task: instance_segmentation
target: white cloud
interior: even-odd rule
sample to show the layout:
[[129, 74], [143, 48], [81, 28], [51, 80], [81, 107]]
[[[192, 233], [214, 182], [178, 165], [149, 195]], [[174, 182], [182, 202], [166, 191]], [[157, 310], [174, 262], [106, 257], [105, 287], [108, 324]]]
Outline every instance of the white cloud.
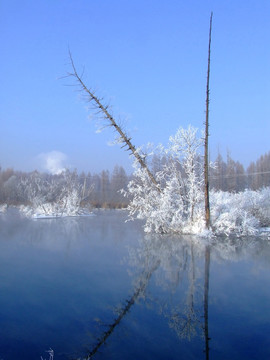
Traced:
[[38, 157], [42, 164], [41, 165], [44, 170], [48, 171], [52, 174], [56, 175], [59, 174], [65, 170], [67, 166], [67, 155], [59, 151], [50, 151], [52, 152], [45, 153], [41, 153]]

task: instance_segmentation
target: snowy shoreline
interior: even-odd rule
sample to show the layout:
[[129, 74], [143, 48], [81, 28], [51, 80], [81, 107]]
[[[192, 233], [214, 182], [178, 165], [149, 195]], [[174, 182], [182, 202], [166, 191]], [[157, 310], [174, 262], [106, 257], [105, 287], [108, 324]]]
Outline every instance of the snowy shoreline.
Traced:
[[90, 210], [86, 208], [81, 208], [68, 212], [70, 211], [57, 211], [59, 212], [54, 211], [50, 211], [46, 212], [46, 208], [44, 207], [43, 211], [40, 211], [40, 208], [36, 209], [33, 208], [33, 207], [21, 205], [19, 206], [9, 206], [6, 204], [1, 204], [0, 207], [0, 214], [5, 214], [9, 212], [10, 211], [15, 211], [22, 216], [31, 219], [54, 219], [58, 218], [77, 217], [88, 217], [95, 216], [95, 214]]
[[[32, 220], [41, 220], [70, 218], [87, 217], [91, 217], [96, 216], [96, 211], [110, 211], [113, 209], [94, 209], [80, 208], [75, 211], [69, 212], [62, 212], [64, 211], [46, 213], [38, 211], [30, 206], [9, 206], [6, 204], [0, 204], [0, 214], [4, 215], [15, 210], [15, 214], [19, 215]], [[243, 238], [247, 236], [261, 237], [265, 239], [270, 240], [270, 226], [259, 226], [259, 223], [257, 222], [256, 227], [252, 227], [252, 231], [244, 231], [240, 232], [238, 228], [237, 231], [233, 231], [233, 224], [227, 224], [227, 229], [223, 228], [224, 232], [220, 231], [202, 231], [198, 228], [196, 232], [195, 231], [187, 232], [188, 229], [184, 229], [178, 234], [185, 235], [192, 235], [197, 236], [200, 238], [214, 238], [220, 236], [224, 236], [228, 238], [232, 237]], [[231, 214], [234, 214], [234, 209], [231, 209]], [[128, 209], [121, 209], [122, 211], [124, 210], [128, 212]], [[169, 232], [165, 234], [170, 235]], [[177, 234], [173, 232], [171, 234]], [[195, 230], [194, 228], [191, 230]]]

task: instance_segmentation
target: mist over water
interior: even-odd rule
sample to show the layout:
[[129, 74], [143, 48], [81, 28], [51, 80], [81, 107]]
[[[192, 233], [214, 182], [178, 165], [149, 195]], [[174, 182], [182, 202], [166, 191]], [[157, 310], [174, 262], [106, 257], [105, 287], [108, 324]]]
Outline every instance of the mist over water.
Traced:
[[268, 241], [256, 238], [228, 239], [216, 239], [210, 244], [196, 237], [150, 236], [143, 233], [141, 221], [125, 223], [128, 214], [124, 211], [99, 211], [92, 217], [32, 220], [22, 218], [14, 210], [0, 216], [0, 262], [1, 272], [0, 321], [0, 359], [38, 359], [49, 355], [44, 352], [52, 347], [55, 360], [86, 358], [90, 355], [95, 359], [263, 359], [270, 357], [268, 338], [270, 328], [269, 304], [270, 296], [270, 247]]

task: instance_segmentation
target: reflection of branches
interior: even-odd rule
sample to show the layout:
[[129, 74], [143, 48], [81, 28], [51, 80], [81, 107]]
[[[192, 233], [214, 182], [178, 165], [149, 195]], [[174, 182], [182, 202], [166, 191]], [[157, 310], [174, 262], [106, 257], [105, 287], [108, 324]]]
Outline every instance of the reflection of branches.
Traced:
[[176, 333], [179, 338], [186, 338], [190, 341], [192, 337], [196, 335], [196, 328], [198, 324], [199, 320], [196, 313], [194, 308], [190, 307], [192, 308], [187, 308], [187, 310], [183, 314], [175, 313], [170, 316], [169, 322], [169, 326], [173, 329], [174, 329]]
[[[164, 299], [160, 299], [161, 292], [154, 292], [154, 298], [148, 290], [144, 300], [148, 302], [151, 307], [158, 306], [161, 315], [168, 319], [169, 326], [174, 330], [179, 338], [190, 339], [203, 329], [205, 342], [204, 348], [205, 352], [205, 359], [209, 360], [209, 341], [208, 314], [209, 281], [210, 269], [210, 249], [211, 251], [211, 257], [216, 260], [222, 258], [219, 254], [219, 242], [223, 252], [225, 248], [222, 243], [221, 239], [216, 243], [209, 245], [190, 237], [176, 238], [161, 236], [147, 236], [138, 248], [129, 248], [130, 263], [136, 271], [140, 269], [141, 274], [138, 281], [134, 287], [134, 292], [120, 309], [117, 316], [111, 324], [106, 327], [106, 331], [101, 335], [89, 353], [85, 360], [90, 360], [106, 342], [110, 336], [135, 303], [138, 298], [142, 299], [151, 276], [157, 276], [155, 284], [163, 289], [165, 297]], [[227, 255], [233, 258], [244, 253], [256, 250], [249, 245], [242, 243], [239, 248], [230, 246], [227, 251]], [[186, 280], [188, 280], [188, 290], [185, 294], [186, 284]], [[177, 305], [169, 303], [170, 301], [177, 301]], [[154, 275], [153, 272], [159, 267], [158, 271]], [[176, 277], [179, 282], [175, 281]]]
[[[185, 338], [190, 339], [197, 334], [197, 329], [200, 325], [200, 314], [202, 309], [200, 304], [196, 304], [197, 287], [196, 264], [196, 260], [203, 254], [204, 246], [200, 243], [196, 243], [195, 239], [191, 237], [167, 237], [154, 235], [156, 236], [146, 236], [137, 250], [130, 249], [130, 262], [137, 268], [141, 266], [148, 267], [150, 263], [154, 263], [160, 260], [160, 267], [163, 271], [159, 273], [156, 279], [156, 285], [163, 288], [166, 297], [163, 301], [154, 297], [153, 299], [149, 293], [147, 299], [150, 305], [158, 305], [160, 313], [168, 319], [169, 327], [173, 329], [179, 338]], [[186, 286], [186, 274], [188, 282], [188, 289], [186, 299], [182, 298], [184, 291], [178, 291], [180, 286]], [[173, 301], [177, 301], [176, 305], [168, 305], [168, 292], [172, 294], [178, 294], [177, 299], [169, 298]]]
[[[49, 360], [53, 360], [54, 358], [54, 352], [50, 347], [50, 349], [46, 351], [49, 355]], [[43, 360], [43, 358], [41, 355], [41, 360]]]
[[129, 311], [132, 306], [140, 295], [144, 292], [147, 286], [153, 272], [158, 268], [159, 264], [159, 261], [153, 268], [144, 274], [143, 275], [139, 285], [133, 294], [126, 302], [123, 308], [118, 311], [119, 315], [118, 316], [113, 322], [113, 323], [108, 326], [108, 330], [104, 332], [100, 338], [99, 338], [97, 343], [89, 353], [85, 359], [85, 360], [89, 360], [90, 359], [96, 354], [99, 349], [106, 341], [109, 337], [114, 331], [117, 326]]
[[189, 281], [189, 287], [187, 297], [187, 301], [185, 309], [182, 313], [178, 312], [174, 312], [170, 317], [169, 322], [169, 326], [175, 330], [178, 337], [181, 338], [186, 338], [189, 340], [196, 335], [196, 328], [200, 321], [195, 308], [195, 283], [196, 279], [195, 274], [195, 264], [194, 249], [194, 245], [192, 241], [190, 251]]
[[140, 247], [136, 248], [129, 248], [129, 258], [128, 260], [130, 265], [134, 266], [135, 269], [142, 268], [149, 268], [151, 264], [155, 264], [158, 260], [160, 263], [160, 267], [163, 269], [155, 279], [156, 285], [171, 293], [175, 292], [179, 285], [183, 281], [183, 277], [189, 267], [190, 249], [190, 242], [193, 241], [189, 238], [179, 240], [179, 237], [164, 237], [163, 235], [156, 235], [150, 236], [148, 234], [145, 238], [140, 240]]

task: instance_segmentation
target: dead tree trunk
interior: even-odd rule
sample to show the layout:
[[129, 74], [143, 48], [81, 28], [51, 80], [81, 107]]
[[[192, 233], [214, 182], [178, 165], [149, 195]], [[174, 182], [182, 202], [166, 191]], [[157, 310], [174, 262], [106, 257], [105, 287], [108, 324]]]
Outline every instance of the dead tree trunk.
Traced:
[[81, 76], [79, 76], [74, 63], [71, 53], [69, 53], [71, 64], [73, 71], [72, 73], [68, 73], [68, 76], [76, 77], [75, 78], [82, 91], [86, 92], [88, 99], [88, 101], [92, 103], [97, 111], [103, 115], [104, 119], [108, 122], [107, 125], [113, 127], [115, 131], [119, 134], [120, 142], [123, 143], [123, 147], [127, 147], [127, 150], [130, 151], [139, 163], [141, 167], [145, 170], [148, 175], [150, 180], [154, 185], [160, 193], [160, 188], [154, 176], [147, 165], [145, 160], [143, 156], [141, 156], [136, 148], [132, 143], [131, 140], [123, 129], [109, 112], [108, 110], [108, 106], [102, 104], [102, 99], [98, 98], [95, 94], [91, 89], [87, 88], [83, 81]]
[[207, 229], [211, 228], [210, 227], [210, 212], [209, 189], [209, 168], [208, 149], [209, 127], [209, 97], [210, 89], [209, 91], [210, 69], [210, 63], [211, 43], [212, 21], [213, 12], [212, 14], [211, 12], [210, 21], [209, 37], [208, 56], [207, 81], [206, 92], [206, 111], [205, 130], [204, 153], [204, 169], [205, 191], [204, 189], [205, 197], [205, 220]]

